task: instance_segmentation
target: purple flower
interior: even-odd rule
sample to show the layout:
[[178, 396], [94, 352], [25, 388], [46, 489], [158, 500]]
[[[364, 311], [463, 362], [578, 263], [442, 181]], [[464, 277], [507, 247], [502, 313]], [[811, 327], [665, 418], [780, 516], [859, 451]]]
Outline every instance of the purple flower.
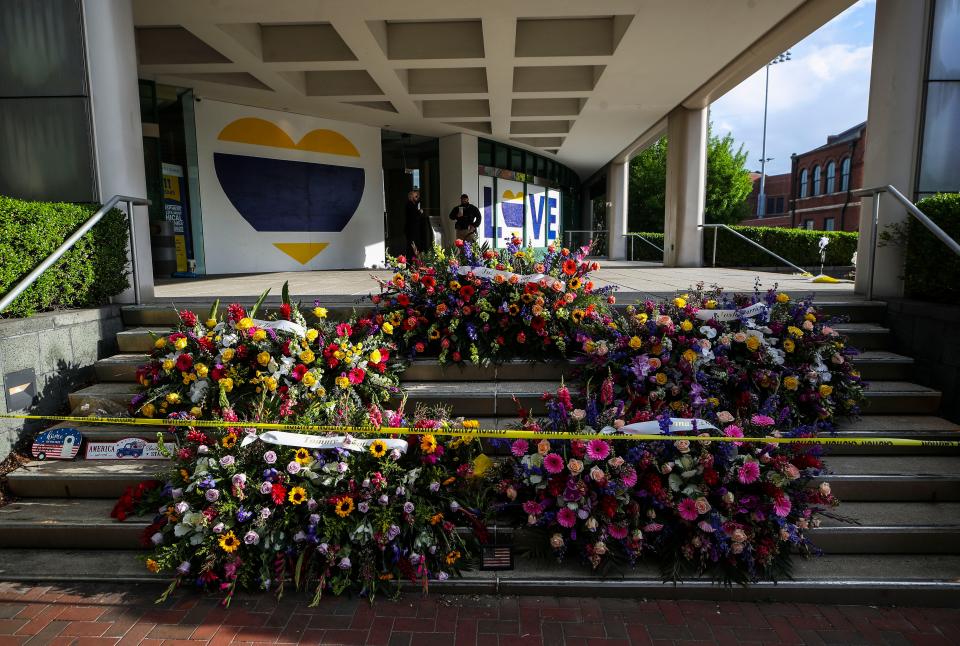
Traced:
[[271, 450], [264, 453], [263, 457], [264, 461], [268, 464], [274, 464], [277, 460], [277, 454]]
[[264, 481], [260, 486], [259, 490], [261, 494], [267, 495], [272, 492], [272, 485], [269, 481]]
[[291, 461], [286, 468], [287, 472], [291, 474], [291, 475], [295, 475], [299, 473], [301, 469], [301, 465], [295, 461]]
[[370, 504], [365, 501], [361, 502], [357, 505], [357, 507], [358, 511], [365, 514], [369, 511], [369, 505]]
[[255, 545], [259, 543], [260, 537], [255, 531], [251, 530], [245, 534], [243, 539], [245, 544], [250, 545]]
[[679, 504], [677, 508], [680, 515], [684, 520], [691, 521], [695, 520], [699, 515], [697, 511], [696, 504], [694, 500], [690, 498], [686, 498]]
[[576, 524], [576, 516], [575, 512], [567, 507], [563, 507], [557, 514], [557, 520], [562, 527], [571, 528]]
[[208, 489], [205, 494], [205, 499], [211, 502], [214, 502], [218, 500], [220, 496], [220, 492], [216, 489]]
[[234, 456], [230, 455], [226, 455], [220, 458], [219, 463], [222, 467], [227, 467], [232, 466], [235, 462]]
[[191, 566], [190, 561], [183, 561], [177, 568], [177, 572], [182, 575], [185, 575], [190, 572]]
[[529, 443], [523, 439], [517, 439], [512, 443], [511, 450], [512, 454], [517, 457], [522, 457], [526, 454], [529, 447]]
[[232, 485], [242, 490], [245, 486], [247, 477], [245, 473], [237, 473], [232, 476], [231, 481]]
[[239, 507], [235, 515], [237, 522], [241, 523], [245, 522], [251, 518], [253, 514], [253, 512], [247, 510], [242, 507]]
[[403, 511], [408, 514], [412, 514], [414, 512], [414, 508], [415, 508], [413, 503], [408, 501], [409, 502], [404, 503], [403, 507]]
[[343, 557], [339, 562], [338, 567], [343, 570], [349, 570], [352, 566], [351, 562], [349, 557]]

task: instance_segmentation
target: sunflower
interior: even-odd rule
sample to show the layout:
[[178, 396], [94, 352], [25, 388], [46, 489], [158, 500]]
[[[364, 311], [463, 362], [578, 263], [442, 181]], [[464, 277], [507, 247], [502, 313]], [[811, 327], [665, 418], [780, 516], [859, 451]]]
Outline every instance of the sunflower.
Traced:
[[237, 437], [234, 433], [229, 433], [223, 437], [222, 442], [223, 447], [230, 449], [234, 447], [237, 441]]
[[219, 539], [219, 545], [226, 553], [232, 553], [236, 551], [240, 545], [240, 541], [235, 535], [233, 531], [229, 531]]
[[386, 454], [387, 448], [385, 442], [379, 439], [375, 439], [370, 445], [368, 451], [376, 458], [382, 458]]
[[307, 495], [305, 489], [302, 487], [293, 487], [290, 491], [288, 497], [290, 502], [296, 505], [303, 503], [306, 499]]
[[435, 436], [431, 434], [427, 434], [422, 436], [420, 446], [421, 444], [421, 450], [426, 453], [431, 454], [435, 452], [437, 447], [437, 442]]
[[429, 333], [428, 335], [431, 340], [436, 340], [440, 338], [440, 331], [436, 328], [432, 328]]
[[348, 496], [344, 496], [335, 504], [335, 512], [339, 517], [344, 518], [350, 515], [354, 509], [354, 502], [352, 497]]
[[584, 316], [584, 310], [576, 309], [571, 312], [571, 319], [575, 324], [579, 324], [582, 320]]
[[578, 289], [581, 285], [581, 280], [577, 277], [573, 277], [568, 281], [568, 285], [569, 289], [574, 290]]
[[295, 454], [295, 458], [296, 462], [302, 465], [308, 464], [312, 461], [312, 457], [308, 449], [302, 447], [298, 448]]
[[519, 313], [520, 309], [518, 305], [514, 303], [512, 303], [509, 307], [509, 312], [511, 316], [515, 316]]
[[533, 294], [529, 293], [525, 293], [521, 295], [521, 299], [524, 303], [528, 304], [532, 302], [535, 298]]

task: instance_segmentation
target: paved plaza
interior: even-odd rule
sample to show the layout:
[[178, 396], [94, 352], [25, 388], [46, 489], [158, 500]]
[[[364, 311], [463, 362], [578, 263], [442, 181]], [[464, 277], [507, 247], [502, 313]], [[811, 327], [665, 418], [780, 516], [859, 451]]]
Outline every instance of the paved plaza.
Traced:
[[492, 597], [407, 594], [398, 601], [324, 598], [317, 608], [308, 608], [309, 598], [300, 594], [286, 594], [279, 603], [272, 595], [237, 595], [228, 610], [218, 606], [217, 599], [182, 590], [161, 606], [152, 602], [161, 589], [155, 586], [109, 586], [92, 584], [70, 587], [56, 587], [0, 583], [0, 644], [153, 644], [325, 644], [399, 646], [625, 646], [739, 644], [821, 645], [826, 644], [948, 645], [960, 642], [960, 609], [925, 608], [560, 597]]
[[[822, 300], [863, 300], [862, 296], [853, 294], [853, 282], [827, 283], [813, 283], [809, 276], [760, 270], [724, 268], [665, 268], [657, 263], [600, 260], [601, 269], [591, 275], [598, 286], [615, 285], [619, 293], [628, 293], [631, 299], [672, 295], [678, 290], [685, 290], [702, 281], [706, 286], [718, 285], [730, 292], [752, 292], [758, 279], [763, 290], [774, 286], [795, 296], [814, 294]], [[291, 295], [303, 297], [343, 296], [361, 297], [378, 291], [374, 278], [387, 278], [392, 274], [383, 270], [361, 270], [286, 272], [209, 276], [196, 279], [168, 279], [158, 281], [155, 290], [155, 300], [182, 302], [223, 298], [256, 296], [268, 288], [278, 297], [280, 285], [288, 281]]]

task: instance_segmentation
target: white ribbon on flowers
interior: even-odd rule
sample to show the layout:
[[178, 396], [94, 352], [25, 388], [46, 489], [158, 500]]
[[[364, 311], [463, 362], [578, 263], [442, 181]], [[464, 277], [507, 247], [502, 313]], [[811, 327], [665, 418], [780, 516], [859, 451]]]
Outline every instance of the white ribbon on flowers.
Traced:
[[306, 337], [306, 329], [302, 326], [291, 321], [285, 320], [266, 321], [254, 319], [253, 322], [256, 327], [266, 329], [272, 329], [280, 331], [292, 333], [300, 337]]
[[[294, 433], [279, 431], [269, 431], [256, 435], [248, 435], [241, 441], [241, 447], [245, 447], [258, 439], [266, 443], [322, 450], [329, 449], [343, 449], [353, 451], [362, 451], [368, 448], [377, 439], [359, 439], [348, 435], [332, 436], [325, 436]], [[396, 449], [403, 453], [407, 452], [408, 444], [406, 440], [381, 438], [388, 450]]]
[[742, 317], [747, 318], [754, 317], [767, 311], [767, 305], [761, 302], [758, 302], [748, 307], [736, 310], [718, 310], [700, 309], [695, 313], [695, 317], [701, 320], [707, 321], [711, 320], [726, 321], [734, 320]]
[[515, 275], [518, 279], [518, 283], [523, 283], [538, 282], [542, 279], [547, 279], [551, 281], [558, 279], [546, 274], [540, 274], [522, 275], [506, 271], [483, 267], [460, 266], [457, 271], [461, 275], [465, 275], [472, 273], [478, 277], [492, 280], [497, 276], [501, 276], [504, 280], [508, 280]]
[[[707, 421], [702, 419], [674, 418], [670, 418], [669, 432], [690, 432], [694, 431], [694, 422], [698, 431], [708, 429], [719, 430], [718, 428]], [[661, 433], [660, 423], [655, 420], [651, 421], [634, 423], [621, 428], [620, 432], [627, 434], [648, 434]]]

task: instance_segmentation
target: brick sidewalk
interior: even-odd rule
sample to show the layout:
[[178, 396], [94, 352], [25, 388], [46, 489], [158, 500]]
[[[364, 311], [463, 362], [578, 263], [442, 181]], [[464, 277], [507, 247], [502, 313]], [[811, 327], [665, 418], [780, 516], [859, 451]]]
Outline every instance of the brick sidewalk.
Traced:
[[573, 645], [598, 646], [717, 644], [906, 644], [931, 645], [960, 643], [960, 609], [893, 608], [852, 606], [637, 600], [558, 597], [405, 596], [398, 602], [379, 600], [373, 606], [360, 599], [324, 599], [318, 608], [308, 609], [309, 598], [296, 594], [287, 595], [279, 603], [270, 595], [238, 595], [227, 611], [217, 606], [217, 599], [183, 591], [161, 606], [152, 603], [160, 590], [152, 586], [81, 585], [77, 586], [31, 586], [0, 583], [0, 644], [165, 644], [292, 643], [403, 646], [432, 645], [504, 646], [543, 644], [547, 646]]

